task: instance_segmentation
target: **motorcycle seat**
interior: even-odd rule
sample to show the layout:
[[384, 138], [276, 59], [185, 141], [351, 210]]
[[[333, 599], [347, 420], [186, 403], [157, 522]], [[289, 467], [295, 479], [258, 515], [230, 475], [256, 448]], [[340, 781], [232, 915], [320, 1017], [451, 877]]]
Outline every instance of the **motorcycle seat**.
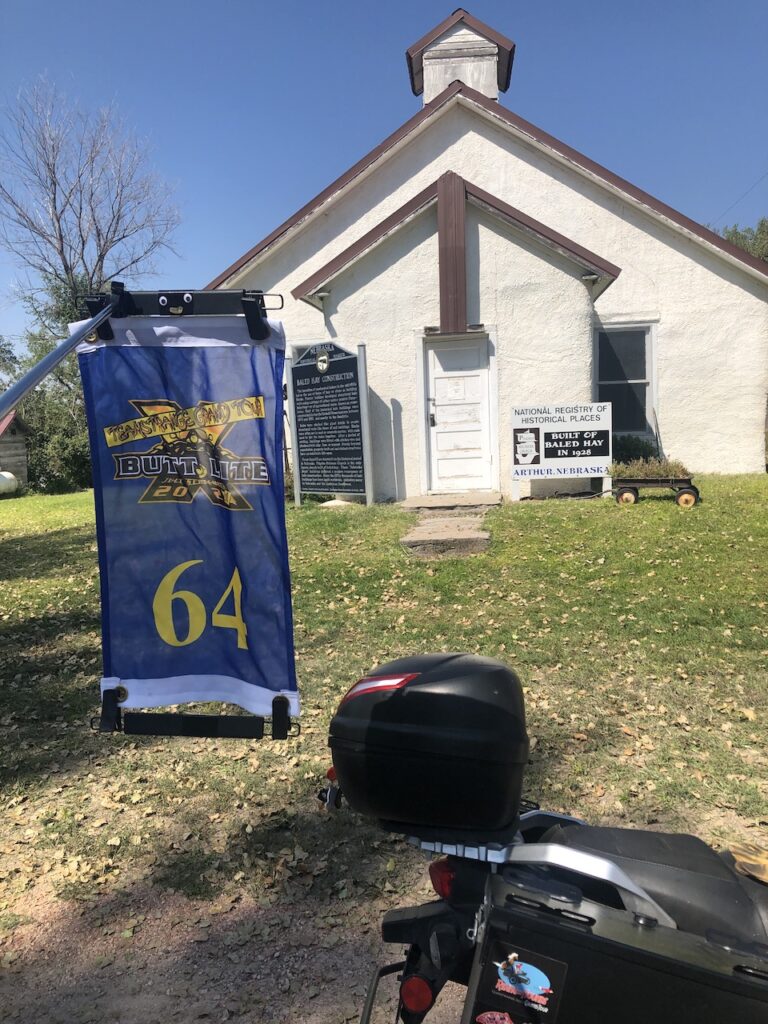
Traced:
[[768, 886], [739, 875], [733, 867], [733, 858], [728, 854], [719, 854], [697, 837], [639, 830], [581, 825], [556, 825], [541, 836], [541, 842], [564, 845], [606, 857], [616, 864], [673, 918], [680, 930], [707, 937], [717, 933], [753, 943], [768, 944]]

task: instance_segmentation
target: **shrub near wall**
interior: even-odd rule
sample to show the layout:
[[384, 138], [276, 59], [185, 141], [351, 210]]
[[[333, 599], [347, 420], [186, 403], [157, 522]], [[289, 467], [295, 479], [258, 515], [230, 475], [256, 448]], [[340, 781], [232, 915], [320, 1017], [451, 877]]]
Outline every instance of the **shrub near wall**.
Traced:
[[611, 477], [618, 479], [660, 479], [690, 477], [691, 473], [680, 460], [672, 460], [663, 458], [656, 442], [638, 435], [613, 435], [613, 451], [614, 461], [611, 467]]
[[637, 459], [627, 462], [615, 462], [611, 468], [611, 474], [614, 479], [646, 479], [689, 478], [691, 473], [680, 460], [672, 460], [660, 458], [650, 458], [648, 459]]
[[612, 440], [613, 457], [616, 464], [624, 464], [633, 462], [637, 460], [647, 460], [657, 458], [660, 453], [657, 443], [645, 437], [634, 435], [618, 435], [614, 434]]

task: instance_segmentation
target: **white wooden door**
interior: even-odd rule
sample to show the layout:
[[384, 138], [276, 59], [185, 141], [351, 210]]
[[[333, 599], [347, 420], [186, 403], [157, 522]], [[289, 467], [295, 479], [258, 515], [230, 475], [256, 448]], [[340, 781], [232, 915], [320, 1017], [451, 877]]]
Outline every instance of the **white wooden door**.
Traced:
[[426, 341], [426, 411], [430, 473], [430, 491], [453, 493], [469, 490], [487, 490], [492, 488], [492, 468], [488, 338], [482, 337], [450, 341]]

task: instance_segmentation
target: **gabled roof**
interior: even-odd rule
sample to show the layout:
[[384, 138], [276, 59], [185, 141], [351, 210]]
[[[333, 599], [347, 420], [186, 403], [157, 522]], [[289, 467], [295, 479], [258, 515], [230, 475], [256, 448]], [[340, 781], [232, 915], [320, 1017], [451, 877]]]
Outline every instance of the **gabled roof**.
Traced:
[[[594, 298], [610, 285], [620, 273], [620, 268], [568, 238], [528, 216], [496, 197], [450, 172], [442, 177], [456, 179], [462, 191], [460, 197], [496, 215], [518, 231], [563, 255], [594, 279]], [[341, 272], [359, 260], [372, 249], [435, 202], [438, 198], [440, 179], [431, 184], [294, 288], [291, 293], [294, 298], [320, 305], [314, 295]]]
[[498, 46], [497, 83], [500, 91], [506, 91], [509, 87], [515, 50], [515, 43], [460, 7], [441, 23], [427, 33], [406, 51], [406, 57], [412, 90], [415, 95], [423, 94], [423, 56], [425, 49], [458, 23], [462, 23]]
[[224, 283], [286, 234], [303, 223], [323, 205], [371, 167], [378, 160], [405, 139], [461, 91], [462, 85], [456, 82], [423, 108], [294, 214], [244, 254], [205, 287], [211, 289], [221, 287]]
[[437, 198], [437, 180], [381, 222], [294, 288], [291, 293], [294, 298], [304, 300], [314, 305], [318, 304], [312, 295], [325, 285], [344, 269], [356, 261], [391, 234], [435, 202]]
[[29, 429], [25, 422], [17, 414], [15, 410], [11, 410], [0, 419], [0, 439], [14, 422], [24, 433], [29, 433]]
[[330, 200], [338, 194], [441, 111], [457, 103], [466, 104], [469, 109], [474, 109], [558, 158], [586, 176], [627, 199], [669, 225], [720, 253], [731, 262], [736, 262], [764, 281], [768, 280], [768, 262], [755, 257], [636, 186], [593, 161], [568, 145], [461, 82], [454, 82], [439, 95], [297, 212], [217, 276], [207, 287], [218, 288], [290, 232], [296, 230]]

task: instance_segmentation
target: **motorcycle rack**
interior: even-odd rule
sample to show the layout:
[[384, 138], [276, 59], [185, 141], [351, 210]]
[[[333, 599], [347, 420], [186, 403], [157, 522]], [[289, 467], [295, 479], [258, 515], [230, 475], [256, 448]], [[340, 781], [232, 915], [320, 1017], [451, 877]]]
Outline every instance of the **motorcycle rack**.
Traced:
[[675, 929], [677, 925], [673, 918], [617, 865], [611, 860], [586, 851], [551, 843], [525, 843], [521, 832], [527, 829], [554, 825], [560, 823], [585, 824], [577, 818], [538, 810], [532, 810], [521, 814], [519, 821], [520, 828], [515, 839], [509, 845], [454, 843], [410, 837], [408, 841], [429, 853], [448, 855], [510, 867], [541, 866], [564, 870], [577, 875], [607, 883], [617, 890], [627, 910], [639, 919], [653, 920], [660, 925]]

